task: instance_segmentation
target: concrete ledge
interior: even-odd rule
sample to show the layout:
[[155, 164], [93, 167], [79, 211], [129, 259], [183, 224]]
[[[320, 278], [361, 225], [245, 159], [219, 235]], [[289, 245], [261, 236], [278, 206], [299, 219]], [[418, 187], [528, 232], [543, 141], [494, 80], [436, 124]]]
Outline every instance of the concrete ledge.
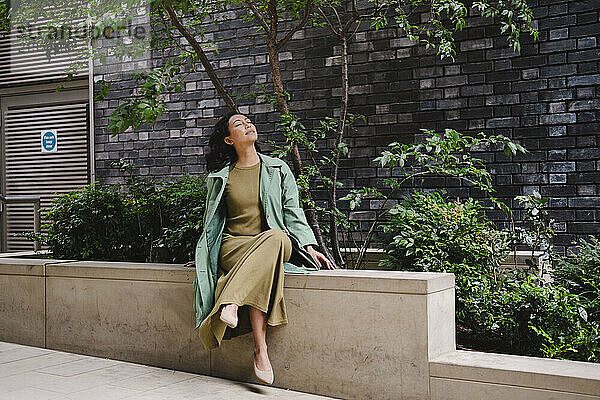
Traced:
[[45, 276], [44, 270], [46, 265], [57, 263], [67, 262], [70, 260], [31, 259], [11, 258], [0, 258], [0, 274], [5, 275], [43, 276]]
[[[454, 279], [452, 274], [373, 271], [322, 270], [308, 275], [286, 274], [283, 288], [289, 324], [268, 328], [271, 360], [276, 373], [275, 386], [336, 397], [362, 399], [429, 399], [429, 357], [454, 350]], [[36, 345], [53, 349], [123, 360], [257, 383], [252, 366], [253, 337], [251, 333], [224, 341], [221, 347], [210, 352], [205, 351], [195, 329], [192, 283], [196, 270], [172, 264], [159, 264], [0, 258], [0, 281], [14, 289], [0, 292], [5, 305], [0, 310], [0, 339], [21, 343], [30, 342], [29, 334], [38, 339]], [[23, 297], [23, 286], [31, 285], [31, 293]], [[429, 332], [446, 332], [431, 338]], [[35, 329], [28, 327], [33, 320]]]
[[[456, 351], [455, 341], [454, 276], [450, 274], [363, 270], [322, 270], [308, 275], [286, 274], [283, 288], [289, 324], [268, 328], [270, 357], [275, 371], [275, 386], [345, 399], [532, 400], [600, 400], [600, 365], [587, 363], [475, 352]], [[175, 264], [109, 262], [0, 257], [0, 340], [199, 373], [241, 381], [256, 382], [252, 367], [253, 337], [248, 334], [224, 341], [221, 347], [210, 352], [205, 351], [195, 331], [192, 283], [196, 270]]]
[[431, 378], [431, 400], [465, 400], [478, 399], [493, 400], [598, 400], [598, 396], [539, 389], [531, 387], [524, 387], [480, 382], [474, 381], [466, 381], [453, 379]]
[[337, 290], [404, 294], [427, 294], [449, 289], [454, 287], [454, 274], [408, 272], [398, 271], [348, 270], [321, 270], [307, 275], [286, 274], [286, 287], [302, 289]]
[[74, 261], [74, 262], [50, 264], [46, 265], [46, 273], [48, 277], [68, 277], [81, 278], [114, 279], [144, 281], [172, 282], [181, 283], [192, 283], [194, 278], [195, 269], [191, 268], [187, 268], [176, 264], [152, 263], [131, 263], [100, 261]]
[[45, 260], [26, 259], [0, 258], [0, 340], [40, 347], [45, 347], [45, 277], [44, 272]]
[[[438, 356], [430, 362], [430, 374], [432, 378], [432, 388], [437, 387], [440, 391], [432, 390], [440, 395], [432, 398], [443, 399], [464, 398], [465, 391], [474, 390], [480, 391], [492, 384], [497, 386], [495, 394], [490, 398], [508, 398], [506, 394], [516, 390], [535, 389], [541, 394], [554, 393], [555, 398], [562, 398], [568, 394], [574, 399], [573, 395], [585, 395], [600, 399], [600, 365], [592, 363], [522, 356], [466, 351], [456, 351]], [[502, 396], [498, 397], [501, 392], [505, 392]]]

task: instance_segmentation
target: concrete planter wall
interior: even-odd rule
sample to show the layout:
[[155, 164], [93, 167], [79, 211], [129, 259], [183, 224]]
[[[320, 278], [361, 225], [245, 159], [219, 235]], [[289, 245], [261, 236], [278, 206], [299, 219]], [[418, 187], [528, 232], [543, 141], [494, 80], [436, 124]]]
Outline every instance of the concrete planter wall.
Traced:
[[[286, 275], [285, 294], [289, 325], [269, 328], [269, 346], [276, 386], [329, 396], [352, 399], [590, 399], [600, 399], [600, 365], [455, 350], [454, 278], [452, 274], [375, 271], [324, 270], [308, 275]], [[224, 341], [222, 347], [209, 352], [204, 350], [195, 332], [192, 304], [194, 270], [179, 265], [12, 258], [0, 258], [0, 340], [123, 360], [251, 382], [256, 382], [252, 370], [252, 334]]]

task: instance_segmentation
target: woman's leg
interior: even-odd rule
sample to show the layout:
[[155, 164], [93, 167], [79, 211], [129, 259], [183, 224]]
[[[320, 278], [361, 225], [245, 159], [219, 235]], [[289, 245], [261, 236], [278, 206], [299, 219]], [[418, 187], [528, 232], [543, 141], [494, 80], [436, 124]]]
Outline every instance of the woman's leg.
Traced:
[[266, 335], [266, 314], [260, 310], [249, 305], [249, 314], [254, 337], [256, 358], [257, 367], [261, 370], [268, 370], [272, 368], [267, 352]]

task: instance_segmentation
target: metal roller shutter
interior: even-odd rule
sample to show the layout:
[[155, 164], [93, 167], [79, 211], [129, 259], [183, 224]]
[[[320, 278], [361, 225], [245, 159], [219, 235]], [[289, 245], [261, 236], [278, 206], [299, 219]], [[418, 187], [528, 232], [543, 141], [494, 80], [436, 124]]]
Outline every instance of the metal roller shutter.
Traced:
[[[27, 196], [36, 195], [41, 197], [41, 211], [50, 206], [52, 199], [63, 193], [76, 189], [89, 183], [88, 103], [80, 101], [73, 103], [6, 107], [3, 116], [4, 129], [5, 187], [7, 196]], [[33, 249], [33, 243], [15, 235], [20, 231], [33, 231], [33, 205], [7, 204], [5, 210], [5, 214], [7, 233], [6, 250], [10, 252]], [[58, 139], [57, 152], [41, 153], [40, 132], [46, 129], [56, 129]], [[41, 223], [47, 223], [42, 214]]]
[[[53, 55], [48, 60], [44, 47], [33, 44], [23, 42], [17, 37], [23, 34], [17, 31], [11, 32], [1, 31], [0, 36], [0, 86], [15, 86], [30, 83], [35, 83], [66, 78], [65, 71], [72, 62], [82, 61], [85, 65], [73, 77], [84, 77], [88, 75], [88, 62], [86, 57], [80, 53], [82, 49], [88, 48], [89, 44], [86, 38], [74, 42], [69, 53], [65, 52]], [[28, 27], [35, 33], [38, 26], [42, 27], [47, 21], [40, 21]], [[69, 21], [74, 27], [77, 21]]]

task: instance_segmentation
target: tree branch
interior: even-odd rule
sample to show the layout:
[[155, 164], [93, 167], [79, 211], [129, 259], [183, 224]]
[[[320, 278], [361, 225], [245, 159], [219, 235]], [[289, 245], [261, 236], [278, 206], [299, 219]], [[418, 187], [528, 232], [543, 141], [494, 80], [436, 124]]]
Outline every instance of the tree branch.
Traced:
[[280, 49], [292, 36], [306, 24], [310, 15], [310, 11], [312, 4], [312, 0], [307, 0], [305, 7], [303, 19], [278, 42], [276, 44], [277, 49]]
[[320, 6], [317, 9], [318, 11], [326, 22], [327, 22], [327, 27], [330, 29], [334, 36], [335, 36], [339, 39], [341, 39], [340, 33], [334, 29], [334, 27], [332, 23], [328, 18]]
[[251, 0], [249, 0], [245, 2], [252, 12], [267, 35], [270, 35], [270, 30], [264, 18], [258, 9], [256, 8]]
[[161, 0], [161, 5], [169, 17], [170, 21], [181, 34], [189, 43], [197, 55], [218, 93], [231, 110], [237, 110], [237, 106], [225, 89], [215, 72], [203, 49], [193, 36], [183, 25], [170, 5], [165, 4], [165, 2]]

